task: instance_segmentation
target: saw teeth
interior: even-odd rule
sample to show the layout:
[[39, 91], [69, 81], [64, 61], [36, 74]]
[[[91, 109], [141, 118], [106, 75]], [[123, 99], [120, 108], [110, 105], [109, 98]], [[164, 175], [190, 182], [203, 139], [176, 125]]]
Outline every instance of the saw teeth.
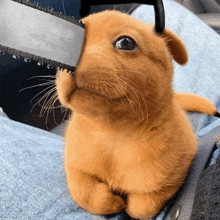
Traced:
[[0, 55], [5, 55], [5, 52], [1, 50], [0, 51]]
[[54, 12], [54, 8], [51, 7], [50, 9], [48, 6], [48, 10], [51, 14], [52, 13]]
[[47, 69], [52, 69], [52, 66], [49, 64], [47, 64]]
[[29, 58], [25, 57], [24, 60], [24, 62], [28, 62], [29, 60]]
[[25, 57], [24, 60], [24, 62], [31, 62], [31, 59], [27, 57]]

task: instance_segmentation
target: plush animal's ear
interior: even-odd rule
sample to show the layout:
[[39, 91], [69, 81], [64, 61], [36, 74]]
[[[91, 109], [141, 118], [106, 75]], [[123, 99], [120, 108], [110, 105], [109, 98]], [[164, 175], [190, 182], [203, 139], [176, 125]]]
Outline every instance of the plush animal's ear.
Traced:
[[183, 65], [187, 63], [188, 59], [187, 51], [185, 46], [181, 39], [175, 34], [168, 29], [165, 29], [163, 35], [161, 36], [165, 39], [167, 46], [169, 49], [175, 61], [180, 64]]

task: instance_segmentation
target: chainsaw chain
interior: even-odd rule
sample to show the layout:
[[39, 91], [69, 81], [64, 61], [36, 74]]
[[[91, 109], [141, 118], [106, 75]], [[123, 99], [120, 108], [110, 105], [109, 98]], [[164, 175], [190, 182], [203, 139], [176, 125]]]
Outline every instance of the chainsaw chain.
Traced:
[[42, 66], [45, 64], [46, 64], [48, 69], [66, 69], [69, 71], [74, 72], [75, 68], [74, 66], [67, 65], [56, 61], [50, 60], [47, 59], [42, 57], [31, 54], [18, 50], [14, 49], [4, 46], [0, 45], [0, 55], [10, 54], [15, 59], [20, 59], [21, 57], [24, 58], [24, 62], [27, 62], [36, 61], [38, 66]]

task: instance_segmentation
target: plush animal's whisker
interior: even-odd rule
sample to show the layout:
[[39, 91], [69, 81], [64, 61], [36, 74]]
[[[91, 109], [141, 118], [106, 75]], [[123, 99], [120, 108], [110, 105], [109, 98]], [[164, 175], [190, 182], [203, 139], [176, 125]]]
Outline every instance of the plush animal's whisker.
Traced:
[[[147, 113], [147, 118], [149, 114], [148, 111], [149, 113], [149, 111], [147, 107], [146, 99], [144, 97], [143, 93], [141, 92], [140, 91], [134, 83], [130, 80], [126, 78], [124, 79], [127, 81], [129, 81], [129, 84], [136, 88], [136, 90], [138, 93], [142, 98], [142, 99], [145, 103], [145, 105]], [[119, 73], [127, 72], [131, 73], [130, 72], [134, 74], [135, 73], [140, 75], [141, 73], [135, 71], [125, 70], [127, 71], [119, 70], [113, 70], [116, 72], [121, 72]], [[151, 85], [150, 88], [154, 88], [154, 85], [155, 83], [149, 80], [151, 79], [149, 77], [148, 84]], [[162, 103], [162, 102], [155, 100], [153, 101], [158, 102]], [[120, 78], [123, 78], [121, 75]], [[165, 102], [164, 104], [166, 104]]]
[[120, 11], [122, 11], [123, 5], [124, 4], [121, 4], [121, 8]]
[[49, 130], [48, 123], [48, 117], [49, 113], [47, 112], [46, 120], [46, 124], [47, 130]]
[[[123, 69], [121, 70], [116, 70], [112, 69], [114, 70], [110, 69], [116, 73], [120, 73], [120, 77], [122, 77], [122, 74], [130, 73], [135, 74], [141, 76], [142, 74], [145, 79], [146, 75], [143, 73], [141, 73], [137, 71], [127, 70], [128, 69], [124, 70]], [[156, 84], [154, 83], [151, 81], [150, 82], [150, 78], [147, 79], [149, 79], [148, 84], [153, 86]]]
[[58, 124], [55, 117], [55, 113], [54, 108], [55, 110], [54, 106], [56, 102], [58, 99], [58, 94], [54, 101], [51, 107], [53, 110], [53, 118], [56, 125], [58, 125]]
[[[129, 92], [129, 96], [130, 94], [134, 99], [136, 103], [137, 104], [142, 116], [143, 119], [144, 117], [144, 113], [142, 108], [141, 107], [140, 100], [134, 88], [130, 87], [133, 89], [133, 92]], [[133, 93], [134, 91], [134, 95]]]
[[[119, 77], [122, 79], [124, 78], [124, 82], [127, 83], [127, 85], [131, 87], [131, 88], [137, 90], [135, 91], [139, 93], [138, 94], [142, 97], [143, 101], [145, 101], [144, 95], [143, 94], [140, 90], [136, 85], [136, 83], [135, 85], [133, 81], [132, 83], [132, 81], [128, 79], [123, 77]], [[126, 80], [129, 82], [129, 83], [126, 82]], [[133, 85], [128, 84], [131, 83]], [[147, 107], [146, 104], [145, 106]]]
[[47, 79], [39, 79], [39, 81], [52, 82], [54, 82], [55, 85], [55, 80]]
[[70, 110], [66, 107], [62, 105], [61, 106], [61, 113], [63, 113], [67, 111], [68, 111]]
[[66, 16], [65, 5], [64, 4], [64, 0], [62, 0], [63, 11], [65, 16]]
[[[44, 108], [45, 110], [43, 114], [44, 117], [44, 115], [47, 111], [46, 120], [46, 125], [48, 130], [48, 126], [47, 125], [49, 113], [51, 113], [52, 110], [53, 112], [53, 116], [56, 126], [57, 124], [54, 113], [54, 108], [50, 108], [53, 106], [57, 99], [55, 97], [57, 96], [56, 92], [55, 92], [45, 105], [46, 106], [42, 107], [42, 109]], [[45, 107], [48, 106], [50, 107]]]
[[56, 86], [52, 84], [52, 85], [49, 86], [35, 95], [30, 101], [30, 103], [39, 95], [48, 89], [51, 89], [49, 88]]
[[50, 91], [52, 92], [48, 93], [48, 96], [46, 97], [41, 110], [42, 110], [41, 118], [42, 117], [43, 117], [47, 109], [48, 109], [48, 112], [52, 111], [51, 110], [51, 108], [47, 108], [45, 107], [50, 106], [50, 104], [52, 104], [54, 100], [55, 96], [57, 96], [56, 91], [49, 99], [50, 94], [54, 91]]
[[[142, 114], [142, 118], [145, 118], [145, 112], [147, 112], [146, 118], [148, 118], [149, 114], [148, 111], [148, 107], [143, 94], [141, 93], [139, 89], [135, 89], [135, 88], [131, 86], [131, 89], [132, 87], [135, 93], [135, 91], [140, 94], [140, 97], [143, 101], [145, 106], [144, 110], [142, 110], [144, 109], [139, 106], [140, 109]], [[137, 97], [137, 94], [136, 95]]]
[[[160, 108], [156, 105], [153, 104], [152, 101], [150, 103], [147, 99], [146, 102], [150, 105], [151, 105], [158, 110], [162, 112], [166, 112], [164, 110]], [[154, 101], [155, 101], [155, 100], [154, 99]]]
[[106, 92], [108, 92], [109, 96], [111, 95], [108, 87], [107, 88], [107, 83], [109, 87], [110, 86], [112, 89], [113, 87], [110, 83], [106, 82], [103, 82], [103, 84], [105, 87]]
[[[131, 95], [132, 95], [137, 104], [138, 105], [141, 112], [143, 118], [144, 118], [144, 114], [146, 110], [147, 112], [147, 119], [148, 117], [148, 108], [143, 94], [136, 86], [133, 82], [127, 79], [123, 79], [123, 77], [120, 77], [120, 79], [122, 82], [123, 83], [127, 85], [127, 86], [133, 91], [128, 93]], [[140, 95], [140, 97], [143, 101], [145, 106], [145, 111], [143, 111], [141, 107], [141, 103], [139, 97]], [[126, 81], [126, 80], [130, 82], [128, 83]], [[133, 85], [128, 84], [131, 83]], [[133, 94], [134, 92], [134, 96]]]
[[128, 11], [127, 14], [129, 14], [129, 13], [132, 9], [138, 5], [137, 3], [134, 3]]
[[30, 80], [34, 78], [56, 78], [56, 76], [54, 75], [44, 75], [40, 76], [34, 76], [30, 78], [26, 79], [29, 80]]
[[65, 119], [67, 114], [69, 111], [67, 108], [66, 111], [63, 117], [62, 122], [63, 123]]
[[33, 86], [27, 87], [20, 90], [18, 91], [20, 92], [27, 89], [34, 88], [36, 87], [50, 85], [55, 83], [53, 82], [46, 82], [44, 83], [38, 84]]
[[136, 92], [135, 95], [131, 92], [129, 92], [129, 96], [131, 96], [133, 98], [134, 102], [138, 107], [141, 113], [142, 117], [144, 117], [144, 113], [142, 109], [141, 108], [139, 97], [136, 96], [135, 98]]
[[[58, 109], [64, 107], [62, 105], [56, 106], [50, 106], [48, 107], [40, 105], [42, 108], [47, 109]], [[65, 110], [61, 110], [61, 113], [65, 112]], [[57, 98], [55, 102], [59, 99]]]
[[[38, 100], [34, 105], [31, 110], [32, 113], [33, 108], [38, 104], [39, 104], [41, 100], [42, 100], [46, 97], [48, 92], [50, 92], [50, 91], [55, 89], [54, 86], [55, 85], [49, 86], [54, 88], [51, 89]], [[47, 87], [46, 89], [48, 89]]]
[[[120, 89], [119, 88], [114, 86], [110, 83], [109, 82], [105, 82], [106, 87], [108, 85], [113, 92], [117, 94], [118, 98], [119, 97], [121, 96], [117, 93], [121, 91], [116, 91]], [[122, 92], [121, 92], [122, 94], [124, 93]]]
[[[111, 94], [109, 90], [110, 90], [114, 93], [120, 98], [120, 95], [121, 97], [123, 93], [125, 97], [126, 96], [127, 99], [132, 110], [132, 108], [131, 101], [127, 95], [126, 95], [125, 91], [120, 88], [120, 87], [112, 85], [110, 82], [104, 81], [103, 81], [101, 85], [103, 85], [105, 88], [106, 92], [108, 92], [110, 98], [111, 96]], [[126, 101], [122, 100], [122, 103], [125, 104], [126, 104]]]
[[[37, 103], [35, 103], [35, 105], [33, 107], [37, 105], [39, 102], [39, 105], [41, 101], [45, 98], [47, 99], [47, 98], [51, 93], [52, 92], [56, 90], [56, 88], [54, 88], [50, 89], [45, 95], [44, 93], [44, 96], [39, 99]], [[41, 116], [41, 111], [39, 116], [40, 118]], [[32, 109], [33, 109], [33, 108], [32, 107]], [[42, 109], [41, 110], [42, 112]]]
[[[133, 107], [132, 102], [132, 101], [128, 95], [129, 94], [125, 94], [125, 96], [129, 104], [131, 110], [133, 110], [134, 105]], [[117, 86], [117, 90], [119, 90], [122, 95], [124, 92], [125, 91], [123, 91], [119, 88]], [[125, 104], [126, 104], [126, 100], [122, 100], [122, 103]]]
[[130, 92], [129, 91], [130, 96], [131, 94], [132, 96], [136, 102], [136, 103], [139, 107], [139, 109], [141, 104], [140, 103], [139, 97], [136, 92], [136, 89], [134, 88], [130, 85], [121, 77], [118, 79], [124, 84], [130, 88], [131, 88], [134, 93], [134, 95]]
[[[56, 76], [54, 75], [43, 75], [39, 76], [34, 76], [28, 79], [29, 80], [36, 78], [41, 78], [38, 80], [42, 80], [46, 82], [42, 83], [25, 88], [21, 89], [20, 92], [26, 89], [33, 88], [40, 86], [47, 86], [47, 87], [38, 93], [31, 99], [30, 103], [38, 96], [43, 93], [46, 92], [33, 106], [31, 109], [31, 113], [38, 103], [40, 107], [41, 105], [41, 111], [40, 109], [39, 117], [44, 117], [46, 113], [46, 126], [48, 130], [48, 118], [50, 113], [54, 114], [53, 115], [53, 118], [56, 125], [58, 124], [56, 119], [55, 116], [55, 109], [58, 109], [64, 107], [61, 105], [55, 106], [56, 101], [58, 100], [58, 96], [56, 92]], [[64, 115], [63, 121], [66, 116], [67, 112], [65, 112], [65, 117]], [[40, 103], [43, 101], [43, 104]], [[66, 111], [69, 111], [67, 110], [69, 109], [65, 110]], [[63, 113], [64, 112], [60, 112]]]
[[45, 104], [45, 105], [41, 107], [44, 109], [46, 110], [44, 111], [48, 110], [51, 111], [49, 110], [54, 110], [54, 105], [57, 99], [56, 100], [57, 96], [56, 91]]
[[119, 5], [114, 5], [114, 9], [115, 11], [117, 7], [121, 6], [121, 4], [117, 4]]

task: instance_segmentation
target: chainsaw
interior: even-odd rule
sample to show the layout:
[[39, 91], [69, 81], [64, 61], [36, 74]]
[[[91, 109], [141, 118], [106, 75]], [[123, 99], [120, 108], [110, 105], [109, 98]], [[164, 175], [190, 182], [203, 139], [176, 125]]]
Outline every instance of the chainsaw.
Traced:
[[[76, 66], [82, 51], [84, 43], [85, 32], [86, 26], [81, 21], [76, 19], [72, 16], [65, 16], [62, 12], [58, 12], [51, 8], [43, 8], [40, 3], [32, 3], [27, 0], [0, 0], [0, 54], [11, 54], [15, 58], [23, 58], [25, 62], [36, 61], [39, 66], [46, 65], [48, 69], [66, 69], [69, 71], [73, 72]], [[153, 5], [155, 12], [155, 30], [157, 34], [162, 34], [165, 26], [164, 9], [162, 0], [146, 0], [146, 4]], [[81, 2], [81, 7], [80, 11], [81, 17], [87, 16], [89, 13], [91, 5], [88, 5], [87, 1], [85, 2]], [[108, 1], [104, 4], [114, 4], [114, 1]], [[100, 3], [94, 1], [93, 6]], [[128, 0], [126, 3], [130, 3]]]

